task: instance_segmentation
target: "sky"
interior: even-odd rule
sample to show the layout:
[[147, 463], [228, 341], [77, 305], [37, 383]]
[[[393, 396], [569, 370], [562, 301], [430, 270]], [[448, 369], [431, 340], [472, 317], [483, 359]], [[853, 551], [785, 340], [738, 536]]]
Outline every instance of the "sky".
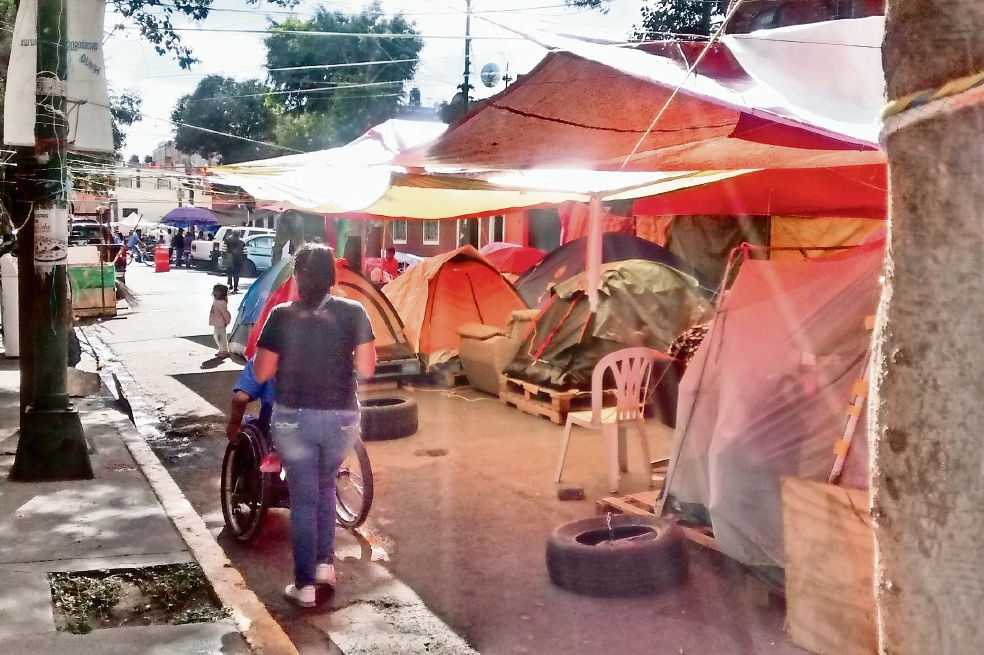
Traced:
[[[200, 62], [189, 71], [182, 70], [170, 55], [158, 55], [133, 27], [116, 28], [124, 19], [108, 8], [105, 22], [106, 38], [104, 49], [107, 77], [112, 88], [135, 90], [142, 99], [143, 120], [129, 127], [124, 152], [125, 160], [135, 154], [142, 160], [161, 143], [173, 137], [173, 127], [167, 120], [178, 98], [193, 91], [200, 80], [209, 74], [222, 74], [239, 80], [266, 79], [264, 33], [218, 32], [213, 30], [268, 30], [270, 19], [279, 21], [291, 14], [302, 18], [311, 17], [319, 4], [331, 11], [358, 12], [365, 3], [351, 0], [302, 0], [291, 12], [265, 2], [252, 6], [244, 0], [215, 0], [211, 16], [200, 23], [176, 17], [174, 22], [185, 44], [189, 45]], [[495, 62], [504, 71], [508, 65], [510, 75], [528, 72], [547, 51], [478, 16], [519, 27], [623, 41], [639, 21], [643, 0], [613, 0], [609, 13], [567, 7], [562, 0], [472, 0], [472, 60], [474, 96], [481, 99], [503, 90], [503, 83], [487, 90], [477, 78], [477, 73], [487, 62]], [[383, 0], [382, 8], [388, 15], [399, 11], [415, 22], [417, 30], [426, 37], [416, 78], [407, 87], [420, 87], [422, 104], [428, 106], [451, 99], [462, 79], [465, 23], [465, 0]]]

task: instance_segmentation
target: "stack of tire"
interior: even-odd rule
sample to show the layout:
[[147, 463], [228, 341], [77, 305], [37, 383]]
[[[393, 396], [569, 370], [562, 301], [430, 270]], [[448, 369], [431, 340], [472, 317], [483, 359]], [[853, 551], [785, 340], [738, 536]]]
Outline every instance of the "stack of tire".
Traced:
[[675, 586], [684, 578], [687, 570], [687, 561], [684, 546], [685, 535], [676, 524], [656, 517], [625, 515], [610, 515], [575, 521], [561, 526], [554, 530], [547, 543], [546, 560], [550, 579], [557, 586], [581, 594], [593, 596], [626, 597], [655, 593]]

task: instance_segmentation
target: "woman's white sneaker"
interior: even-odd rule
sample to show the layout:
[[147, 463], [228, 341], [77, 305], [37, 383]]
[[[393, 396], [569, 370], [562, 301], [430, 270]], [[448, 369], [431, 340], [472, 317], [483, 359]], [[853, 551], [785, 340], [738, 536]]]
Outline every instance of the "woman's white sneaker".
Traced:
[[332, 564], [322, 563], [323, 564], [318, 564], [315, 570], [315, 584], [322, 585], [335, 586], [336, 582], [336, 576], [334, 568]]
[[284, 591], [284, 596], [289, 600], [302, 607], [308, 608], [315, 607], [316, 603], [316, 591], [315, 586], [309, 585], [298, 588], [293, 584], [289, 584]]

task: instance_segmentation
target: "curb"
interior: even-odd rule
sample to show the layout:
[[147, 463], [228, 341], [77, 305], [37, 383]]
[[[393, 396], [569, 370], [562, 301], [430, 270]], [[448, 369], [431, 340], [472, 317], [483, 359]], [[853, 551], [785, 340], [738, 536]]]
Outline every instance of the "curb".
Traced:
[[[270, 614], [265, 606], [247, 586], [244, 580], [210, 532], [204, 521], [195, 510], [137, 429], [124, 415], [111, 423], [119, 434], [172, 522], [205, 574], [222, 604], [231, 610], [233, 621], [253, 652], [262, 655], [294, 655], [299, 652], [281, 627]], [[115, 387], [110, 372], [105, 367], [100, 374], [108, 390]], [[118, 363], [114, 362], [114, 368], [126, 382], [133, 382]], [[111, 351], [100, 341], [101, 350], [105, 353]]]

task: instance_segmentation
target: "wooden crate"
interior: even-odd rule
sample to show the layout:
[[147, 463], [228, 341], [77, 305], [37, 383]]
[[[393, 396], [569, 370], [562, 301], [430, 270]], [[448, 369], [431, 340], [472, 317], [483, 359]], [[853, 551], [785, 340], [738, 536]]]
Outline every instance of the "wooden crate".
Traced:
[[506, 377], [500, 377], [500, 391], [499, 398], [501, 403], [513, 406], [526, 413], [536, 416], [541, 416], [561, 426], [566, 422], [567, 414], [571, 411], [590, 409], [591, 399], [591, 391], [562, 391], [541, 387], [525, 381]]
[[794, 478], [784, 478], [782, 484], [787, 612], [786, 629], [793, 643], [819, 655], [875, 655], [878, 651], [876, 603], [874, 593], [874, 537], [870, 513], [869, 492]]

